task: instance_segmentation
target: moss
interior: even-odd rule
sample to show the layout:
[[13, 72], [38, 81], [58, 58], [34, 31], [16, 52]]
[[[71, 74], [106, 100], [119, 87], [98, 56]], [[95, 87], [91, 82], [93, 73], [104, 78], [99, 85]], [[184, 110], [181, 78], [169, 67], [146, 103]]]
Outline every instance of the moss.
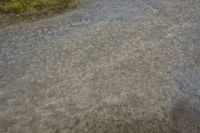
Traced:
[[5, 12], [22, 13], [27, 12], [31, 13], [31, 11], [38, 11], [38, 12], [44, 9], [58, 7], [63, 7], [71, 3], [79, 2], [77, 1], [79, 0], [12, 0], [10, 1], [4, 1], [6, 2], [2, 1], [0, 3], [0, 10], [1, 12]]

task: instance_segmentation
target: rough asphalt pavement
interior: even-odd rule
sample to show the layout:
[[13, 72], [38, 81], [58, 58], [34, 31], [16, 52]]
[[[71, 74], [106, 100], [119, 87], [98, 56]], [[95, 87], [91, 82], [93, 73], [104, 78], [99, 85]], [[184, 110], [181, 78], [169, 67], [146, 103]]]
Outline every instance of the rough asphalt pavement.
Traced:
[[0, 29], [0, 133], [199, 133], [200, 129], [200, 0], [85, 0], [80, 8], [54, 17], [33, 22], [25, 22], [5, 27]]

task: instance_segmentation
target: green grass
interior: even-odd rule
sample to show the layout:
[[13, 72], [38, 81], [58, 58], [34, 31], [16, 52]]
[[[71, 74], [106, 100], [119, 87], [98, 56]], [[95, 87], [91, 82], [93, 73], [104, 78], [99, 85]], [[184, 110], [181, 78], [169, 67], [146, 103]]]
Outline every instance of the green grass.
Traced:
[[39, 12], [45, 9], [49, 9], [58, 8], [64, 7], [70, 4], [71, 3], [76, 3], [79, 1], [77, 0], [0, 0], [0, 12], [7, 12], [20, 13], [18, 14], [24, 13], [28, 13], [30, 14], [34, 12]]

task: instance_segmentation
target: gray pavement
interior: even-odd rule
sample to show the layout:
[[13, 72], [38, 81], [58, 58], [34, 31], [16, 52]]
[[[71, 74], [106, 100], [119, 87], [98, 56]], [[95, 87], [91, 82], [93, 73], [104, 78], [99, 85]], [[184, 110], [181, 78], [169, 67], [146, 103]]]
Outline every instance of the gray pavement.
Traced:
[[0, 29], [0, 133], [199, 133], [200, 129], [200, 7], [200, 0], [194, 0], [84, 0], [78, 9], [33, 22], [23, 22], [9, 26]]

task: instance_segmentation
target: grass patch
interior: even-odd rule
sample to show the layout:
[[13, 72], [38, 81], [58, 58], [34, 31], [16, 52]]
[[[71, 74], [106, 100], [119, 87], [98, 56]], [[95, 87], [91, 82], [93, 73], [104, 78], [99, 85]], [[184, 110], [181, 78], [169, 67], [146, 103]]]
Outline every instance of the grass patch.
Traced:
[[62, 8], [68, 6], [68, 5], [73, 3], [74, 4], [78, 2], [80, 0], [0, 0], [0, 11], [6, 13], [16, 13], [20, 15], [23, 14], [31, 14], [43, 12], [44, 10], [47, 11], [49, 10], [47, 9], [57, 9]]

